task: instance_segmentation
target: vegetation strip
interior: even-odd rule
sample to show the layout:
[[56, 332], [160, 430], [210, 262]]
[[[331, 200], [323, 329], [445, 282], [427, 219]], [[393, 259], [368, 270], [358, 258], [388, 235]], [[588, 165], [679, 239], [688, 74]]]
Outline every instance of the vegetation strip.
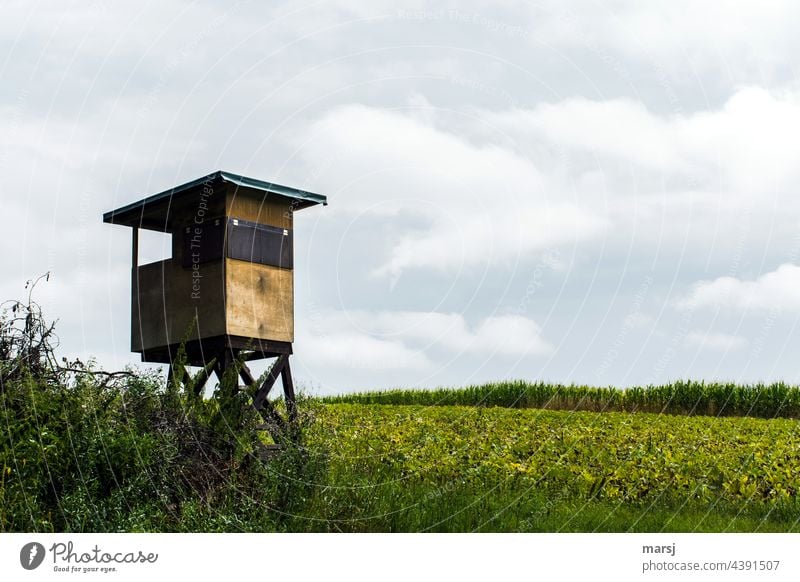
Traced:
[[329, 396], [323, 400], [330, 403], [387, 404], [442, 406], [454, 405], [469, 406], [494, 406], [512, 408], [539, 408], [556, 410], [638, 412], [715, 416], [749, 416], [761, 418], [800, 418], [800, 388], [783, 383], [745, 385], [730, 383], [708, 383], [700, 381], [677, 381], [670, 384], [622, 389], [611, 387], [551, 384], [540, 382], [534, 383], [518, 380], [455, 388], [441, 388], [430, 390], [401, 389]]

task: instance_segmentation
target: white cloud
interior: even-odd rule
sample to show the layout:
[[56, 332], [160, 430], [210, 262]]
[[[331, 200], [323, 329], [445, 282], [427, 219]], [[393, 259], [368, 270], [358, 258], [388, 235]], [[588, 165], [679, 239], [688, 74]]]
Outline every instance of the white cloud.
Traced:
[[535, 33], [531, 36], [539, 42], [560, 47], [569, 47], [596, 52], [609, 66], [620, 68], [620, 74], [630, 73], [626, 67], [638, 62], [648, 63], [674, 74], [679, 72], [686, 77], [688, 69], [701, 80], [705, 74], [722, 70], [731, 79], [752, 78], [762, 80], [792, 64], [791, 57], [800, 47], [792, 25], [799, 16], [797, 3], [790, 0], [767, 0], [763, 2], [693, 2], [689, 0], [668, 0], [644, 3], [634, 0], [624, 0], [612, 3], [582, 3], [578, 6], [555, 1], [536, 4], [532, 18]]
[[474, 338], [470, 338], [469, 348], [479, 350], [496, 351], [503, 354], [524, 355], [545, 355], [552, 352], [552, 347], [541, 336], [541, 328], [533, 321], [525, 317], [512, 315], [490, 317], [482, 321], [475, 331]]
[[316, 317], [311, 327], [315, 337], [312, 344], [337, 343], [341, 339], [348, 348], [333, 348], [336, 353], [333, 361], [347, 353], [351, 344], [359, 340], [367, 352], [386, 349], [390, 345], [405, 350], [398, 361], [414, 365], [419, 364], [407, 356], [411, 353], [425, 354], [440, 350], [449, 355], [467, 353], [497, 354], [511, 356], [538, 356], [550, 354], [553, 348], [541, 335], [541, 328], [534, 320], [518, 315], [500, 315], [488, 317], [471, 327], [461, 314], [399, 311], [335, 311]]
[[754, 280], [743, 280], [733, 277], [722, 277], [709, 281], [701, 281], [695, 284], [689, 295], [678, 302], [681, 308], [694, 308], [709, 307], [743, 309], [778, 309], [792, 311], [800, 311], [800, 266], [786, 263], [779, 266], [776, 270], [762, 275]]
[[489, 123], [507, 132], [520, 142], [527, 145], [541, 139], [579, 150], [619, 157], [629, 162], [659, 169], [682, 165], [668, 121], [651, 113], [640, 103], [624, 98], [600, 101], [583, 98], [571, 98], [553, 103], [545, 103], [530, 109], [509, 110], [488, 115]]
[[436, 128], [434, 120], [358, 105], [336, 108], [316, 122], [306, 135], [303, 154], [311, 167], [326, 167], [324, 179], [335, 202], [330, 211], [370, 216], [374, 219], [405, 213], [415, 216], [425, 224], [422, 228], [406, 230], [394, 241], [388, 257], [374, 269], [375, 274], [398, 276], [407, 268], [427, 268], [451, 271], [495, 261], [512, 261], [548, 247], [584, 239], [599, 232], [604, 225], [604, 219], [570, 201], [568, 186], [541, 170], [531, 161], [497, 145], [477, 145], [456, 134]]
[[456, 272], [466, 268], [513, 265], [544, 248], [573, 244], [603, 235], [651, 238], [662, 244], [679, 238], [712, 250], [727, 248], [769, 227], [778, 242], [791, 233], [784, 218], [793, 209], [800, 214], [800, 201], [795, 194], [800, 180], [800, 169], [792, 153], [800, 149], [800, 90], [743, 87], [718, 108], [693, 113], [659, 114], [648, 110], [641, 102], [626, 98], [595, 101], [581, 97], [533, 106], [495, 111], [472, 109], [468, 120], [452, 125], [446, 113], [426, 103], [424, 115], [415, 110], [420, 99], [412, 102], [409, 114], [359, 105], [341, 106], [320, 117], [304, 135], [301, 154], [334, 202], [327, 213], [344, 212], [354, 219], [391, 223], [400, 232], [387, 233], [380, 263], [371, 265], [373, 274], [396, 278], [409, 268]]
[[311, 335], [303, 337], [301, 344], [306, 353], [319, 364], [341, 368], [360, 370], [400, 370], [404, 369], [423, 370], [430, 367], [431, 363], [424, 353], [410, 348], [397, 341], [391, 341], [374, 337], [357, 331], [345, 330], [319, 336]]
[[648, 111], [642, 103], [625, 98], [597, 101], [584, 98], [573, 98], [524, 110], [511, 110], [487, 114], [488, 121], [511, 135], [528, 149], [543, 139], [574, 150], [617, 160], [661, 173], [675, 173], [691, 177], [695, 188], [723, 187], [728, 195], [733, 191], [754, 196], [800, 174], [793, 152], [800, 146], [800, 91], [770, 91], [757, 87], [744, 87], [733, 93], [721, 108], [689, 114], [659, 115]]
[[737, 89], [722, 106], [689, 114], [661, 114], [647, 110], [641, 102], [623, 98], [601, 101], [573, 98], [524, 110], [512, 109], [486, 115], [487, 122], [514, 139], [518, 151], [546, 167], [546, 148], [563, 153], [550, 156], [552, 167], [570, 177], [575, 185], [575, 199], [581, 209], [605, 217], [613, 227], [606, 230], [610, 244], [632, 244], [669, 253], [685, 248], [696, 249], [695, 257], [705, 262], [720, 261], [730, 262], [731, 252], [771, 253], [794, 244], [800, 212], [800, 168], [792, 154], [800, 149], [800, 89], [768, 90], [756, 86]]
[[749, 343], [747, 339], [741, 336], [715, 332], [705, 332], [695, 331], [687, 334], [686, 339], [687, 346], [720, 351], [730, 351], [745, 348]]
[[[662, 67], [673, 73], [678, 72], [696, 82], [696, 76], [714, 73], [738, 80], [744, 76], [763, 79], [781, 67], [792, 66], [791, 57], [800, 47], [793, 25], [798, 19], [798, 4], [789, 0], [699, 2], [688, 0], [617, 0], [613, 2], [565, 2], [557, 0], [540, 0], [534, 3], [441, 0], [433, 9], [429, 3], [415, 1], [405, 2], [399, 11], [396, 2], [378, 0], [373, 2], [346, 2], [318, 8], [314, 12], [345, 7], [354, 14], [364, 17], [380, 14], [395, 14], [421, 27], [439, 25], [460, 26], [468, 36], [490, 39], [495, 45], [527, 38], [538, 52], [554, 47], [561, 52], [595, 53], [607, 66], [632, 77], [637, 64]], [[596, 71], [586, 71], [588, 77]]]

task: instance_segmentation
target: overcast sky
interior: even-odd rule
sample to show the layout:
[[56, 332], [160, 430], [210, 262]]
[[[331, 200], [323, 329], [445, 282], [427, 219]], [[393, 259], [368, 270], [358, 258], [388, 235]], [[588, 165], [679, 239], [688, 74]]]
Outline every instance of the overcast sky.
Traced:
[[[117, 3], [4, 1], [0, 30], [0, 169], [2, 176], [0, 298], [23, 297], [25, 281], [49, 270], [53, 277], [37, 291], [50, 317], [57, 318], [63, 355], [97, 358], [107, 368], [139, 361], [130, 350], [130, 230], [101, 223], [101, 213], [219, 169], [327, 194], [330, 205], [302, 211], [295, 220], [296, 334], [294, 369], [298, 384], [315, 393], [404, 386], [460, 385], [509, 378], [626, 386], [685, 378], [800, 382], [798, 317], [800, 313], [800, 84], [798, 80], [800, 5], [796, 2], [585, 1], [365, 2], [135, 2]], [[163, 240], [145, 238], [142, 259], [158, 258]]]

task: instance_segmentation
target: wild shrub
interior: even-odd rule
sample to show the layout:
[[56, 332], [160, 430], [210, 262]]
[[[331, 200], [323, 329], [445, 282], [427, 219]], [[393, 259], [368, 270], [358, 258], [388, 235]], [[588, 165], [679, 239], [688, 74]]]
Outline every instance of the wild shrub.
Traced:
[[[100, 371], [93, 362], [57, 360], [55, 326], [44, 319], [40, 307], [28, 296], [27, 302], [6, 302], [0, 320], [0, 531], [157, 531], [278, 528], [282, 513], [301, 503], [310, 465], [297, 434], [287, 441], [294, 443], [266, 463], [257, 454], [264, 447], [256, 427], [259, 421], [246, 392], [238, 390], [236, 365], [231, 366], [210, 398], [200, 397], [191, 380], [185, 384], [170, 376], [165, 382], [160, 373], [129, 369], [117, 372]], [[252, 516], [255, 497], [261, 509]], [[292, 488], [285, 477], [302, 484]]]

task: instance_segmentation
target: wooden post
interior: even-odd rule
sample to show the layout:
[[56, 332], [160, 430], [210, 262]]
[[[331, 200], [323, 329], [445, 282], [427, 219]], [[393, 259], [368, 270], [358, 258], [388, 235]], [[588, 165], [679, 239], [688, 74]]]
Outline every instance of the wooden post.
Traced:
[[138, 267], [138, 258], [139, 236], [139, 229], [136, 227], [132, 227], [132, 265], [135, 271]]
[[284, 396], [289, 420], [291, 422], [295, 420], [297, 415], [296, 406], [296, 402], [290, 365], [289, 362], [289, 357], [287, 354], [281, 374], [284, 392]]
[[[226, 345], [216, 357], [217, 360], [214, 369], [215, 373], [216, 373], [220, 383], [222, 386], [224, 379], [225, 372], [233, 365], [233, 353]], [[235, 394], [236, 388], [234, 388], [230, 395]]]
[[138, 289], [139, 284], [138, 269], [139, 237], [139, 229], [135, 225], [132, 229], [132, 258], [131, 263], [132, 267], [131, 276], [132, 319], [132, 326], [135, 325], [138, 329], [134, 330], [133, 327], [131, 331], [133, 345], [135, 341], [137, 331], [140, 339], [142, 335], [142, 326], [140, 306], [140, 297]]

